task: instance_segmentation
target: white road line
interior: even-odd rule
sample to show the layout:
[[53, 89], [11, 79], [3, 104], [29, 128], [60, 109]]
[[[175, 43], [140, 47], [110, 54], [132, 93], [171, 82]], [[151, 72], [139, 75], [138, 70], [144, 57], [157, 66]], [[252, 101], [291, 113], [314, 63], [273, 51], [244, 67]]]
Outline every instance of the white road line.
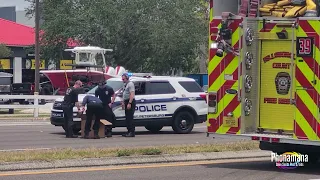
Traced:
[[20, 151], [29, 151], [44, 150], [49, 150], [53, 148], [39, 148], [29, 149], [25, 148], [27, 149], [6, 149], [0, 150], [0, 152], [5, 152]]
[[8, 123], [0, 123], [0, 127], [11, 126], [35, 126], [48, 125], [51, 123], [49, 122], [12, 122]]

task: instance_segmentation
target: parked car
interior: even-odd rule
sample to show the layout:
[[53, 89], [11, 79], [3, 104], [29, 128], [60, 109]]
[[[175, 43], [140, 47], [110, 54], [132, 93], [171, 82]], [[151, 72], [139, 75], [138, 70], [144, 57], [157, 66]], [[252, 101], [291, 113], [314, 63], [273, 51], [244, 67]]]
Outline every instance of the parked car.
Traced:
[[[11, 87], [13, 75], [9, 73], [1, 72], [0, 73], [0, 94], [3, 95], [11, 95], [12, 93], [12, 89]], [[9, 99], [1, 99], [0, 97], [0, 104], [10, 104], [11, 102], [11, 100]], [[9, 114], [13, 114], [14, 113], [14, 109], [9, 109]]]

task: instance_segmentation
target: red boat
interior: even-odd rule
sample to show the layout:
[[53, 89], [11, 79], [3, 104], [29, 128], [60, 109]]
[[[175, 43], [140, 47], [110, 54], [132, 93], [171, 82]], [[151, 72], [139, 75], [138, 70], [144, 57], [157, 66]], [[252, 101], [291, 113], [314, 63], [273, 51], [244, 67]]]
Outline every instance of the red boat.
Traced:
[[120, 76], [126, 71], [123, 67], [117, 66], [114, 70], [114, 68], [106, 65], [105, 55], [104, 54], [108, 51], [112, 51], [112, 49], [104, 49], [99, 47], [91, 46], [85, 46], [83, 47], [76, 47], [72, 49], [68, 49], [64, 50], [74, 52], [75, 56], [74, 64], [68, 64], [68, 66], [73, 66], [72, 70], [41, 70], [40, 73], [47, 77], [51, 83], [52, 87], [55, 91], [54, 94], [60, 95], [64, 95], [66, 89], [70, 86], [77, 80], [81, 80], [84, 85], [84, 92], [88, 91], [99, 83], [99, 82], [104, 81], [112, 77], [116, 77]]

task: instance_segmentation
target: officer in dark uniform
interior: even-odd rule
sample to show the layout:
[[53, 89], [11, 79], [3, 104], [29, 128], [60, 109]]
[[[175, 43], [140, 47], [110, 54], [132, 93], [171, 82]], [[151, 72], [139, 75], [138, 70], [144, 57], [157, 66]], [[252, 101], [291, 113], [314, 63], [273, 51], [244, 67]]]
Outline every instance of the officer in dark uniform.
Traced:
[[89, 139], [89, 134], [93, 118], [94, 115], [95, 117], [95, 121], [93, 126], [94, 134], [94, 139], [100, 139], [99, 135], [98, 134], [100, 123], [99, 125], [103, 112], [103, 108], [102, 101], [98, 98], [94, 96], [90, 95], [86, 95], [82, 102], [83, 110], [81, 111], [84, 111], [85, 105], [87, 105], [86, 116], [87, 117], [85, 127], [84, 133], [85, 133], [84, 137], [85, 139]]
[[114, 102], [115, 98], [115, 94], [113, 88], [109, 86], [104, 82], [100, 82], [98, 87], [95, 92], [95, 96], [100, 98], [100, 99], [102, 102], [104, 111], [104, 115], [105, 119], [109, 121], [109, 122], [113, 124], [111, 125], [106, 126], [106, 137], [112, 137], [112, 127], [114, 127], [115, 120], [115, 116], [113, 112], [111, 107]]
[[79, 89], [81, 88], [82, 84], [82, 82], [78, 80], [79, 81], [76, 81], [73, 87], [69, 87], [66, 91], [64, 98], [64, 102], [63, 100], [62, 105], [64, 116], [64, 128], [66, 133], [66, 137], [69, 138], [76, 138], [79, 136], [74, 135], [73, 132], [73, 107], [76, 106], [77, 106], [79, 112], [80, 110], [80, 104], [78, 103], [78, 99]]

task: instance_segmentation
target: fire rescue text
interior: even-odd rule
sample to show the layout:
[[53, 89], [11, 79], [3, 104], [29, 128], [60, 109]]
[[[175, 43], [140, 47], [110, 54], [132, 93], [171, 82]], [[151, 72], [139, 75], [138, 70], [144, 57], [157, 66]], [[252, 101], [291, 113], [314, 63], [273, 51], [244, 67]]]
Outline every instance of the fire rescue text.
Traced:
[[290, 104], [290, 99], [282, 98], [264, 98], [264, 103], [273, 104]]

